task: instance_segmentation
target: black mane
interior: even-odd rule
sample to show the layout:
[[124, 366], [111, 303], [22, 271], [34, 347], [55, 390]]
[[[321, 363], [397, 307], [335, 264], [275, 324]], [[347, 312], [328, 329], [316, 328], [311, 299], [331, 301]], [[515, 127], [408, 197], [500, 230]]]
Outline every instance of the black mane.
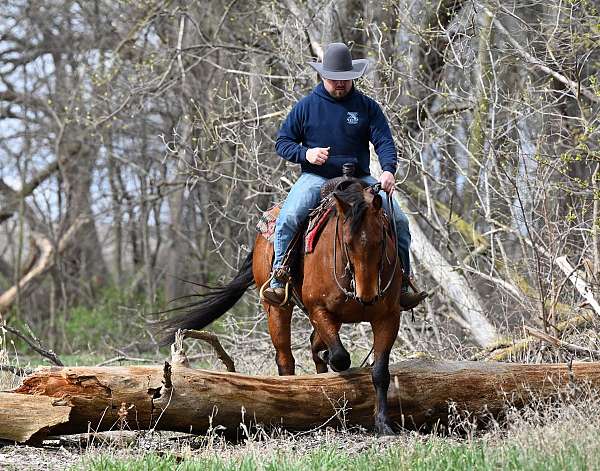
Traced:
[[346, 203], [350, 206], [350, 210], [346, 215], [346, 220], [350, 219], [350, 231], [353, 236], [358, 232], [363, 223], [364, 217], [368, 208], [368, 205], [364, 198], [363, 189], [364, 189], [362, 185], [358, 183], [355, 183], [348, 186], [346, 189], [337, 191], [334, 193], [338, 198]]

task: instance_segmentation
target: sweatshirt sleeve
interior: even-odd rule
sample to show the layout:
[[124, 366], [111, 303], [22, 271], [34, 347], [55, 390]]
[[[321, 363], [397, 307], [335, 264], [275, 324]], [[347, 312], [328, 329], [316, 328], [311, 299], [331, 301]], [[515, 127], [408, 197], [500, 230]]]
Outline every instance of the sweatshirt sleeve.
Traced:
[[397, 165], [397, 156], [396, 149], [390, 129], [387, 120], [380, 107], [376, 102], [372, 101], [371, 119], [370, 121], [369, 138], [373, 145], [377, 154], [383, 171], [388, 171], [395, 175]]
[[278, 133], [275, 145], [276, 152], [279, 156], [288, 161], [294, 163], [302, 163], [306, 161], [306, 154], [307, 148], [301, 144], [304, 139], [303, 112], [302, 101], [299, 101], [292, 109], [284, 121]]

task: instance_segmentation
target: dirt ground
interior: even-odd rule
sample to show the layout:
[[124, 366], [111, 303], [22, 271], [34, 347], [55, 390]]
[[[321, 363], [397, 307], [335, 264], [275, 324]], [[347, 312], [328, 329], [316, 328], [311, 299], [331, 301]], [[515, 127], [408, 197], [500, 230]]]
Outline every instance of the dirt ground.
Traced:
[[329, 427], [309, 434], [298, 434], [268, 435], [263, 431], [255, 432], [250, 438], [238, 443], [227, 441], [218, 436], [202, 437], [176, 433], [162, 432], [109, 432], [90, 435], [85, 434], [68, 436], [45, 441], [41, 447], [4, 444], [0, 446], [0, 470], [45, 470], [84, 469], [96, 458], [108, 455], [125, 459], [139, 458], [150, 453], [161, 455], [169, 454], [181, 459], [213, 457], [225, 460], [275, 453], [291, 453], [301, 455], [322, 446], [331, 446], [352, 454], [379, 447], [384, 448], [395, 445], [407, 446], [408, 442], [419, 438], [419, 434], [407, 432], [394, 437], [380, 437], [360, 430], [340, 432]]

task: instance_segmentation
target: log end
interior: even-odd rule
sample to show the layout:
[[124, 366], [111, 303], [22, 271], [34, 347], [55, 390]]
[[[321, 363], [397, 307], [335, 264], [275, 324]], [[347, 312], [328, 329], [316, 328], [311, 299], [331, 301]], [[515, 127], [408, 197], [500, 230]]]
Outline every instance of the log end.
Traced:
[[0, 392], [0, 430], [0, 439], [12, 442], [23, 443], [38, 443], [51, 433], [54, 427], [68, 422], [72, 407], [57, 402], [54, 398], [38, 396]]

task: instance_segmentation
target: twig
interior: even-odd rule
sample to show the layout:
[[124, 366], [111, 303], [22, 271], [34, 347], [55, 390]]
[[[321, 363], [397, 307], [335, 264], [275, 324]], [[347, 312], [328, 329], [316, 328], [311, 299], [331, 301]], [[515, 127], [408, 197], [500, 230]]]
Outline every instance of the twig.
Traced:
[[266, 74], [255, 72], [251, 72], [224, 67], [219, 64], [212, 61], [206, 58], [197, 58], [200, 60], [226, 73], [247, 76], [264, 78], [278, 80], [284, 80], [293, 79], [297, 77], [289, 75], [278, 75]]
[[210, 344], [219, 358], [224, 364], [228, 372], [235, 372], [235, 367], [232, 359], [223, 348], [217, 336], [213, 332], [192, 330], [186, 329], [182, 331], [183, 338], [192, 338], [204, 341]]
[[268, 113], [263, 115], [259, 115], [247, 118], [244, 118], [229, 122], [217, 125], [214, 129], [220, 129], [235, 125], [247, 123], [256, 121], [257, 122], [267, 119], [284, 115], [287, 112], [283, 111], [275, 111], [277, 112]]
[[112, 363], [123, 361], [154, 363], [155, 361], [156, 360], [142, 358], [138, 358], [123, 356], [119, 356], [104, 361], [95, 365], [95, 366], [99, 367], [108, 365]]
[[554, 346], [562, 347], [574, 353], [583, 353], [600, 359], [600, 351], [580, 346], [563, 341], [553, 336], [537, 330], [537, 329], [527, 326], [523, 327], [528, 334]]
[[11, 372], [12, 373], [17, 376], [26, 376], [32, 373], [34, 369], [28, 368], [23, 368], [10, 365], [2, 364], [0, 364], [0, 372], [5, 371]]
[[55, 353], [51, 350], [47, 350], [43, 348], [39, 345], [35, 345], [34, 341], [29, 338], [16, 329], [6, 325], [0, 326], [0, 328], [5, 330], [11, 333], [19, 338], [28, 344], [31, 348], [42, 356], [50, 360], [54, 364], [58, 366], [65, 366]]
[[488, 15], [494, 17], [494, 24], [498, 29], [506, 38], [514, 48], [521, 58], [533, 65], [562, 83], [569, 87], [577, 99], [581, 94], [593, 102], [598, 103], [600, 102], [600, 98], [592, 91], [582, 87], [579, 83], [569, 79], [563, 75], [557, 72], [546, 65], [539, 59], [530, 54], [511, 34], [489, 9], [484, 7], [484, 9]]

